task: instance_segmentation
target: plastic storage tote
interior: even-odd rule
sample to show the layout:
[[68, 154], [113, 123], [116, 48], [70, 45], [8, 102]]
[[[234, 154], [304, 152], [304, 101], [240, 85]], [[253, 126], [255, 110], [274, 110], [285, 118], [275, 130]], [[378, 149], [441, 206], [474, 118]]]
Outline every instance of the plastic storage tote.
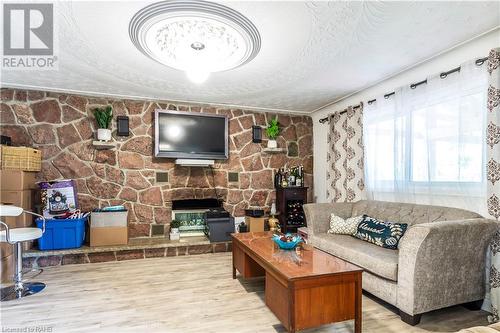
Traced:
[[[85, 236], [85, 225], [87, 217], [77, 219], [50, 219], [46, 220], [46, 229], [44, 234], [38, 240], [38, 246], [39, 250], [52, 250], [63, 249], [78, 248], [82, 246]], [[43, 223], [41, 219], [37, 219], [36, 224], [38, 228], [42, 228]]]

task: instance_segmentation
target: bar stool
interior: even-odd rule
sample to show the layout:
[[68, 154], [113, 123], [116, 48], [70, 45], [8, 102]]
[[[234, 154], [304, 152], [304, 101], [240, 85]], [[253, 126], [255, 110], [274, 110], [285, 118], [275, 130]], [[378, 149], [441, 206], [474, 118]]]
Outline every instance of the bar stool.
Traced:
[[1, 302], [16, 299], [20, 299], [24, 297], [36, 294], [45, 288], [45, 284], [38, 282], [27, 282], [23, 281], [22, 260], [22, 242], [31, 241], [40, 238], [45, 231], [45, 218], [38, 214], [23, 210], [22, 208], [10, 205], [0, 205], [0, 216], [7, 217], [14, 217], [19, 216], [24, 213], [36, 216], [41, 218], [43, 222], [42, 229], [33, 227], [11, 228], [5, 223], [0, 220], [0, 225], [6, 229], [0, 231], [0, 242], [5, 242], [14, 245], [14, 254], [15, 272], [13, 278], [13, 285], [1, 289]]

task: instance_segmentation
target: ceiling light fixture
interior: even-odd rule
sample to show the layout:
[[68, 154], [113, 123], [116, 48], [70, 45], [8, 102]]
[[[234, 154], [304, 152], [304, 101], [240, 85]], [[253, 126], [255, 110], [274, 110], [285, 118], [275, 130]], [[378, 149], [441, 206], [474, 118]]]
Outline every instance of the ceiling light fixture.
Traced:
[[200, 1], [181, 1], [175, 0], [155, 3], [142, 9], [134, 15], [129, 26], [129, 34], [133, 43], [142, 53], [160, 63], [185, 72], [188, 78], [195, 83], [202, 83], [209, 77], [210, 73], [233, 69], [249, 62], [258, 54], [261, 44], [260, 34], [252, 22], [238, 12], [226, 6], [212, 2]]

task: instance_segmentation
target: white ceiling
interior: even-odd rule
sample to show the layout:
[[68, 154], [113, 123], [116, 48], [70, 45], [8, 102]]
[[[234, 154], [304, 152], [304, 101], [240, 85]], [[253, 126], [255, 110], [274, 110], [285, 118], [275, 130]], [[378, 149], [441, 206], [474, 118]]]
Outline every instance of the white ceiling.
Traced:
[[302, 112], [310, 112], [340, 97], [367, 86], [418, 62], [500, 25], [500, 2], [423, 2], [289, 2], [267, 1], [221, 2], [248, 17], [257, 26], [262, 38], [262, 49], [255, 59], [240, 68], [214, 74], [202, 85], [193, 84], [186, 79], [184, 73], [164, 66], [146, 57], [134, 47], [128, 36], [128, 21], [137, 11], [155, 1], [70, 1], [57, 4], [56, 19], [59, 39], [58, 56], [60, 68], [56, 71], [2, 71], [2, 86], [22, 86], [72, 91], [89, 94], [102, 94], [206, 103]]

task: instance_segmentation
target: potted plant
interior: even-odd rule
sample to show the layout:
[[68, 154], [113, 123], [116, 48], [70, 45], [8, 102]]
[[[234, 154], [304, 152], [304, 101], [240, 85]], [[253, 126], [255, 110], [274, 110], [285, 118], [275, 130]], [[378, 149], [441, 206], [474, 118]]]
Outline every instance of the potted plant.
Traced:
[[269, 139], [267, 143], [267, 147], [270, 148], [277, 148], [277, 143], [276, 138], [278, 137], [280, 130], [277, 115], [275, 118], [270, 120], [266, 129], [266, 133]]
[[173, 240], [179, 240], [180, 236], [179, 230], [180, 224], [181, 224], [179, 220], [172, 220], [172, 222], [170, 224], [170, 239]]
[[107, 141], [111, 140], [111, 131], [108, 126], [111, 124], [112, 116], [112, 106], [107, 106], [104, 108], [94, 108], [94, 114], [98, 128], [97, 133], [97, 139], [101, 141]]

